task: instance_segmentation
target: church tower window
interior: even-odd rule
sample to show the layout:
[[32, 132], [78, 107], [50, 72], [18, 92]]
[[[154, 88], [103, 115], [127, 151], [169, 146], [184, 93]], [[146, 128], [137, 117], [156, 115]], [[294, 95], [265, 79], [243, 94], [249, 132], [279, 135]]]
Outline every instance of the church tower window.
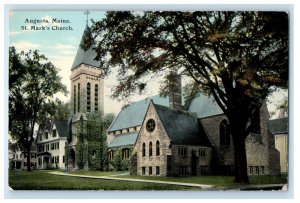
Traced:
[[73, 94], [73, 101], [74, 111], [74, 115], [76, 112], [76, 85], [74, 85], [73, 90], [74, 91]]
[[230, 144], [230, 130], [228, 122], [224, 119], [220, 124], [219, 131], [220, 129], [220, 145], [227, 146], [231, 145]]
[[144, 157], [146, 153], [146, 146], [144, 142], [142, 145], [142, 156]]
[[150, 142], [149, 145], [149, 156], [152, 156], [152, 142]]
[[160, 143], [158, 140], [156, 143], [156, 156], [159, 156], [160, 154]]
[[78, 100], [77, 98], [78, 102], [77, 100], [78, 104], [78, 112], [80, 112], [80, 83], [78, 83], [78, 91], [77, 96], [78, 94]]
[[95, 103], [94, 101], [95, 105], [95, 111], [97, 114], [98, 110], [98, 84], [96, 84], [95, 87], [95, 96], [94, 94], [95, 98]]
[[91, 112], [91, 85], [88, 81], [87, 86], [87, 112]]

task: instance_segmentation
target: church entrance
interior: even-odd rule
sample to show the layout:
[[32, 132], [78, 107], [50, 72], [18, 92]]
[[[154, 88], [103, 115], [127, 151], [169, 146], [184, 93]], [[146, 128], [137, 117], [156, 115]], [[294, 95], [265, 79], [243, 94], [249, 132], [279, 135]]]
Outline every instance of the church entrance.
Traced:
[[68, 160], [68, 169], [70, 170], [74, 170], [75, 168], [75, 152], [73, 148], [70, 148]]

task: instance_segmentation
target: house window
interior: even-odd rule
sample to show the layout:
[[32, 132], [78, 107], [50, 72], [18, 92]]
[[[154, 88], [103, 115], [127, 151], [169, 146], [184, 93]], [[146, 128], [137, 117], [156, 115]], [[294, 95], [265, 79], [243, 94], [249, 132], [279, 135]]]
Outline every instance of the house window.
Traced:
[[45, 139], [48, 139], [48, 133], [45, 133]]
[[91, 112], [91, 86], [89, 82], [87, 84], [87, 112]]
[[137, 131], [137, 127], [134, 127], [134, 131]]
[[63, 154], [63, 163], [65, 163], [65, 156]]
[[206, 157], [206, 149], [205, 148], [201, 148], [199, 151], [199, 156], [202, 157]]
[[158, 140], [156, 143], [156, 156], [160, 156], [160, 143]]
[[259, 166], [255, 166], [255, 174], [259, 175]]
[[149, 156], [152, 156], [152, 142], [150, 142], [149, 145]]
[[178, 150], [178, 155], [183, 156], [187, 156], [187, 148], [185, 147], [179, 147]]
[[152, 167], [149, 167], [149, 175], [152, 175]]
[[57, 142], [57, 149], [59, 149], [59, 142]]
[[159, 175], [160, 173], [160, 167], [158, 166], [156, 166], [156, 175]]
[[264, 175], [265, 174], [264, 167], [265, 166], [261, 166], [261, 174]]
[[220, 136], [220, 145], [227, 146], [231, 145], [230, 144], [230, 130], [229, 125], [227, 121], [227, 120], [224, 119], [220, 124], [219, 130]]
[[144, 157], [146, 154], [146, 147], [144, 142], [142, 145], [142, 156]]
[[142, 167], [142, 175], [145, 175], [145, 167]]
[[253, 173], [253, 166], [249, 166], [249, 174], [252, 175]]
[[97, 114], [98, 110], [98, 84], [96, 84], [95, 87], [95, 95], [94, 93], [95, 99], [95, 103], [94, 101], [95, 105], [95, 111]]
[[56, 137], [56, 133], [57, 133], [55, 128], [54, 130], [53, 128], [52, 135], [54, 137]]
[[76, 112], [76, 85], [74, 85], [73, 90], [74, 90], [73, 94], [73, 98], [74, 110], [74, 115]]
[[80, 112], [80, 83], [78, 83], [78, 94], [77, 92], [78, 100], [77, 98], [78, 102], [77, 100], [78, 104], [78, 112]]

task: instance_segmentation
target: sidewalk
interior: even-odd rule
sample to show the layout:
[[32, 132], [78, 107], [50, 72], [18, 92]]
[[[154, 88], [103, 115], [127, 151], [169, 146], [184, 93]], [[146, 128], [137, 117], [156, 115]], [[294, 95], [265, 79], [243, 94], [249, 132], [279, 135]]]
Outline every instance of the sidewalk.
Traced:
[[209, 189], [213, 187], [213, 185], [208, 185], [191, 183], [187, 183], [177, 182], [167, 181], [149, 180], [135, 179], [127, 178], [123, 178], [108, 176], [95, 176], [79, 175], [71, 174], [60, 172], [47, 172], [50, 174], [63, 176], [67, 176], [84, 178], [97, 179], [116, 180], [128, 181], [137, 182], [153, 183], [162, 184], [176, 185], [192, 187], [197, 187], [203, 189]]

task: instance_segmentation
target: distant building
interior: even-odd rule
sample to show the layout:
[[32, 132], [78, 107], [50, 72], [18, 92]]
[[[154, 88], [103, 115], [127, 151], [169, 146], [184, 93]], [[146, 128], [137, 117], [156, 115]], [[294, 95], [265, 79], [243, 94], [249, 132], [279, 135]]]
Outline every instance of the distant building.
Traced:
[[68, 121], [64, 120], [56, 120], [52, 121], [48, 120], [40, 125], [40, 126], [36, 140], [37, 156], [37, 169], [45, 169], [54, 168], [65, 169], [66, 159], [65, 154], [65, 150], [67, 145], [68, 127]]
[[281, 172], [283, 173], [287, 173], [288, 171], [288, 117], [281, 117], [283, 118], [274, 119], [269, 121], [269, 127], [270, 131], [275, 138], [275, 145], [276, 149], [280, 152], [280, 164]]

